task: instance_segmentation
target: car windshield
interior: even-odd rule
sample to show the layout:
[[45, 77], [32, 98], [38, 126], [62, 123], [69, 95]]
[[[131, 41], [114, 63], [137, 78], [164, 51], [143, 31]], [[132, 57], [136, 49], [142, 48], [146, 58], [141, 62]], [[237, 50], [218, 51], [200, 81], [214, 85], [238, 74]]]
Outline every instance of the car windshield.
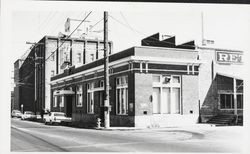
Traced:
[[22, 113], [19, 111], [12, 111], [15, 113]]
[[54, 116], [61, 116], [65, 117], [65, 114], [63, 113], [55, 113]]

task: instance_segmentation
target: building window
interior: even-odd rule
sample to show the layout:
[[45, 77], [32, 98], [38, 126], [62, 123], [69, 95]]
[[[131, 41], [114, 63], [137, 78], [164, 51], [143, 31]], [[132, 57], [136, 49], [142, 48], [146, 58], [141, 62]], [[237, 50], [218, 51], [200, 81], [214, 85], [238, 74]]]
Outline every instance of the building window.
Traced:
[[55, 71], [53, 70], [51, 70], [51, 76], [52, 78], [55, 74]]
[[234, 103], [233, 94], [220, 94], [220, 108], [223, 109], [233, 109], [234, 107]]
[[53, 107], [57, 107], [57, 96], [54, 96]]
[[82, 58], [81, 53], [77, 53], [77, 63], [82, 63]]
[[64, 96], [59, 96], [59, 107], [64, 107]]
[[[219, 94], [220, 102], [220, 109], [234, 109], [234, 95], [232, 94]], [[243, 95], [241, 94], [237, 94], [237, 108], [239, 109], [243, 109]]]
[[174, 75], [153, 75], [153, 101], [152, 99], [153, 107], [153, 114], [180, 114], [180, 108], [181, 101], [180, 97], [181, 95], [180, 76]]
[[94, 86], [94, 82], [90, 82], [92, 83], [88, 83], [87, 86], [87, 113], [94, 113], [94, 90], [93, 92]]
[[243, 94], [237, 94], [237, 108], [239, 109], [243, 109]]
[[76, 102], [76, 106], [78, 107], [82, 107], [82, 87], [80, 84], [78, 87], [77, 85], [77, 89]]
[[128, 114], [128, 78], [127, 76], [124, 76], [116, 78], [116, 102], [117, 110], [117, 114], [124, 115]]

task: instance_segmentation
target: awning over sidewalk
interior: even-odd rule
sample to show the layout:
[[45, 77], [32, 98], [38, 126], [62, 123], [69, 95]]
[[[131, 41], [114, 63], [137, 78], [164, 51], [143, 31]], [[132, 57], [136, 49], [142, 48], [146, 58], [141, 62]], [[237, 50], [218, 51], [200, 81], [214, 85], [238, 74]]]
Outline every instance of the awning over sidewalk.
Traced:
[[53, 96], [67, 95], [73, 95], [76, 93], [74, 91], [70, 90], [58, 90], [53, 92]]

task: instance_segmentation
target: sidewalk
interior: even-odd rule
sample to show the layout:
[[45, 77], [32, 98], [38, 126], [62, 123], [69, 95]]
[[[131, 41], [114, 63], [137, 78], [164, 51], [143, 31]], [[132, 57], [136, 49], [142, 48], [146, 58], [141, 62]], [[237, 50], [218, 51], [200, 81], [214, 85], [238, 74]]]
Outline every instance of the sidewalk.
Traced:
[[121, 131], [138, 130], [165, 130], [182, 129], [192, 129], [207, 128], [216, 127], [216, 125], [212, 124], [195, 124], [193, 125], [177, 126], [161, 127], [155, 128], [151, 127], [153, 128], [139, 127], [111, 127], [107, 128], [101, 127], [100, 128], [96, 127], [93, 129], [100, 130], [113, 131], [117, 130]]

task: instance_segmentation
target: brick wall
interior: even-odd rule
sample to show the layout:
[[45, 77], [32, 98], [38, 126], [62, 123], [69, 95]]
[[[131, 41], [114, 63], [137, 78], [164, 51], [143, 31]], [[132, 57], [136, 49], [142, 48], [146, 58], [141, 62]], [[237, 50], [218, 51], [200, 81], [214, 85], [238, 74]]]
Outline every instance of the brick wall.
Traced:
[[135, 76], [135, 116], [146, 115], [152, 115], [152, 111], [153, 107], [152, 108], [152, 103], [150, 100], [150, 96], [151, 98], [153, 93], [152, 82], [152, 74], [142, 74], [136, 73]]

